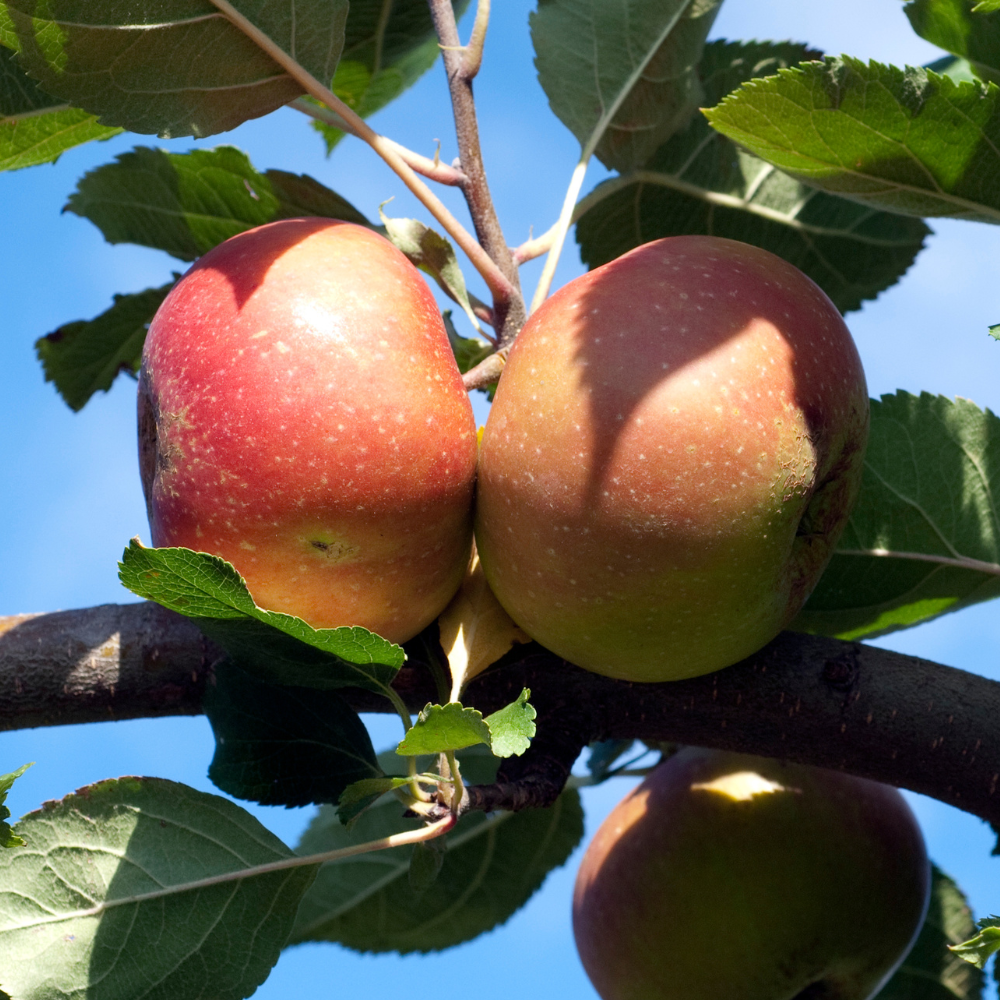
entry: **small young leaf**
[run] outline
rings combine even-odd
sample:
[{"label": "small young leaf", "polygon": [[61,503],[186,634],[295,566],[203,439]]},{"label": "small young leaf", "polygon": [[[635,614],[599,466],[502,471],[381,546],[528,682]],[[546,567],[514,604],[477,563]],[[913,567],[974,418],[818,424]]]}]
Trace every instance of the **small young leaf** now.
[{"label": "small young leaf", "polygon": [[380,217],[389,239],[417,267],[432,277],[446,295],[462,307],[474,327],[479,330],[478,321],[474,315],[461,269],[453,247],[447,239],[417,219],[388,218],[380,207]]},{"label": "small young leaf", "polygon": [[980,0],[972,9],[973,13],[990,13],[996,11],[1000,11],[1000,0]]},{"label": "small young leaf", "polygon": [[11,848],[25,846],[25,840],[13,833],[11,827],[6,821],[10,816],[10,809],[4,804],[15,780],[26,772],[33,763],[29,763],[22,766],[13,772],[5,774],[0,774],[0,848]]},{"label": "small young leaf", "polygon": [[992,337],[996,340],[1000,340],[1000,324],[994,324],[989,327],[988,331],[991,337]]},{"label": "small young leaf", "polygon": [[537,713],[534,707],[527,702],[531,691],[525,687],[515,701],[487,717],[485,721],[490,730],[492,751],[497,757],[505,758],[515,755],[519,756],[527,750],[536,732],[535,720]]},{"label": "small young leaf", "polygon": [[1000,595],[1000,511],[995,500],[1000,494],[1000,418],[967,400],[901,392],[872,402],[870,434],[860,496],[828,568],[791,629],[853,639],[885,634]]},{"label": "small young leaf", "polygon": [[409,784],[409,777],[381,777],[362,779],[354,782],[343,791],[337,803],[337,813],[340,820],[345,826],[351,826],[361,814],[373,805],[386,793]]},{"label": "small young leaf", "polygon": [[450,752],[480,743],[491,744],[490,730],[480,711],[465,707],[457,702],[450,702],[444,706],[429,704],[419,713],[417,720],[396,748],[396,753],[405,756],[412,756]]},{"label": "small young leaf", "polygon": [[203,704],[217,742],[208,777],[222,790],[236,797],[268,805],[301,806],[313,803],[336,803],[346,787],[363,779],[374,779],[381,774],[367,730],[356,712],[336,692],[268,684],[227,661],[215,666],[215,681],[207,687]]},{"label": "small young leaf", "polygon": [[405,657],[401,648],[359,626],[317,630],[294,616],[257,608],[241,576],[231,564],[218,557],[181,548],[146,548],[133,538],[119,565],[119,579],[131,591],[196,620],[200,628],[226,649],[242,667],[273,683],[325,689],[353,686],[385,694]]},{"label": "small young leaf", "polygon": [[594,152],[605,165],[623,172],[640,164],[692,115],[701,98],[696,65],[719,6],[719,0],[625,0],[612,4],[580,0],[545,0],[529,18],[539,79],[554,113],[571,130],[587,153]]},{"label": "small young leaf", "polygon": [[[492,814],[466,813],[447,837],[447,848],[438,877],[429,892],[415,893],[409,879],[412,852],[404,846],[325,865],[301,904],[289,944],[329,940],[363,952],[427,952],[447,948],[471,939],[508,920],[540,886],[550,871],[564,864],[583,835],[583,815],[577,791],[565,791],[551,809]],[[401,818],[401,805],[388,798],[363,814],[350,831],[340,824],[335,811],[323,806],[296,849],[301,854],[319,852],[375,839],[420,825],[417,820]],[[467,758],[461,766],[467,776],[474,768]]]},{"label": "small young leaf", "polygon": [[873,1000],[913,1000],[916,996],[922,1000],[981,1000],[984,977],[978,970],[957,956],[955,947],[975,932],[975,926],[967,902],[955,882],[933,865],[930,902],[923,926],[906,958],[889,981]]},{"label": "small young leaf", "polygon": [[764,79],[750,81],[705,113],[714,128],[780,169],[810,185],[882,210],[917,216],[946,216],[993,223],[1000,221],[1000,89],[992,84],[957,83],[926,68],[899,68],[845,57],[799,65]]},{"label": "small young leaf", "polygon": [[0,947],[3,988],[15,997],[67,996],[136,997],[157,1000],[212,996],[213,1000],[242,1000],[267,977],[292,926],[300,900],[318,872],[316,866],[303,866],[197,887],[198,881],[294,857],[287,847],[244,810],[225,799],[161,779],[128,777],[96,783],[26,816],[15,827],[28,847],[0,854]]},{"label": "small young leaf", "polygon": [[182,260],[191,261],[236,234],[278,219],[315,215],[369,225],[368,220],[343,198],[310,177],[279,171],[258,172],[243,152],[230,145],[178,154],[141,146],[84,175],[64,209],[93,221],[110,243],[129,242],[165,251]]},{"label": "small young leaf", "polygon": [[[52,95],[100,118],[100,124],[169,137],[191,135],[202,137],[231,129],[247,120],[273,111],[305,92],[301,85],[207,0],[165,0],[155,6],[119,4],[112,0],[54,0],[42,8],[32,0],[0,0],[0,21],[5,21],[4,44],[16,49],[22,66]],[[265,4],[238,0],[232,5],[266,37],[319,81],[331,81],[342,49],[349,0],[302,0]]]},{"label": "small young leaf", "polygon": [[173,285],[173,282],[137,293],[114,296],[114,305],[92,320],[69,322],[35,342],[36,351],[44,370],[46,380],[53,382],[66,403],[75,411],[79,411],[97,391],[108,391],[119,373],[126,372],[132,376],[138,370],[148,325]]}]

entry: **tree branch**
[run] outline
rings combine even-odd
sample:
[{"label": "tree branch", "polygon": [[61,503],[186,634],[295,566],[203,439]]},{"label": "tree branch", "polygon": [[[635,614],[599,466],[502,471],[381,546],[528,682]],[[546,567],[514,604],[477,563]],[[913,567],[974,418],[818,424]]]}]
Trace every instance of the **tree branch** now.
[{"label": "tree branch", "polygon": [[[509,703],[527,686],[538,713],[538,734],[524,756],[505,761],[496,785],[469,788],[470,809],[517,808],[547,804],[557,796],[581,747],[598,739],[633,738],[717,747],[841,770],[926,794],[1000,826],[1000,684],[980,676],[913,657],[861,644],[784,632],[776,640],[739,664],[703,677],[661,684],[631,684],[584,672],[535,645],[519,646],[469,685],[466,700],[487,714]],[[222,655],[188,619],[149,603],[0,618],[0,729],[198,713],[211,667]],[[415,641],[394,686],[413,711],[438,698],[431,674],[421,662],[421,644]],[[390,711],[389,703],[375,694],[350,690],[345,695],[358,711]]]},{"label": "tree branch", "polygon": [[499,223],[488,185],[482,158],[477,119],[473,95],[472,80],[478,70],[489,11],[489,3],[479,5],[470,51],[461,45],[451,0],[427,0],[441,47],[452,101],[461,168],[468,180],[460,186],[467,202],[477,236],[482,247],[509,281],[513,291],[508,301],[494,300],[495,327],[501,347],[510,346],[525,321],[526,312],[517,269]]}]

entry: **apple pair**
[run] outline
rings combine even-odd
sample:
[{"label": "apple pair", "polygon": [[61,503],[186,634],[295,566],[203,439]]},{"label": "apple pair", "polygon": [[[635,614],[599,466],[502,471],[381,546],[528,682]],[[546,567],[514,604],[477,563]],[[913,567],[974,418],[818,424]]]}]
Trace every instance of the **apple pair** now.
[{"label": "apple pair", "polygon": [[[514,620],[541,644],[584,668],[635,681],[667,680],[709,672],[739,660],[765,644],[797,613],[831,554],[858,487],[867,429],[867,393],[858,355],[839,313],[815,285],[791,265],[758,248],[710,237],[678,237],[650,243],[568,284],[533,315],[511,351],[483,438],[478,470],[476,540],[489,583]],[[140,381],[140,450],[153,542],[212,551],[236,565],[259,605],[301,616],[315,626],[360,625],[402,642],[434,620],[459,585],[470,550],[477,460],[474,418],[435,303],[418,271],[388,241],[363,227],[314,218],[281,221],[236,236],[202,257],[168,296],[149,329]]]}]

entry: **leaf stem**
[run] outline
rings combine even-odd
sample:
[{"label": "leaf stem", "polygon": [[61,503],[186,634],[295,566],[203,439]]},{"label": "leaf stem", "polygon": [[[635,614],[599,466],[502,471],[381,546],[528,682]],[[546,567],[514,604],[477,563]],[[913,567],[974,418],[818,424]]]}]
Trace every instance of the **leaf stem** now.
[{"label": "leaf stem", "polygon": [[461,777],[460,770],[454,751],[447,751],[445,754],[453,783],[453,787],[451,797],[451,815],[457,817],[464,797],[464,785]]},{"label": "leaf stem", "polygon": [[387,686],[386,689],[388,696],[401,720],[404,727],[404,731],[407,732],[412,728],[412,720],[408,710],[400,695],[391,687]]},{"label": "leaf stem", "polygon": [[467,80],[472,80],[478,73],[481,66],[485,40],[490,14],[490,0],[478,0],[475,20],[469,42],[463,49],[463,74]]},{"label": "leaf stem", "polygon": [[226,0],[210,0],[218,9],[276,62],[311,95],[332,110],[348,125],[351,132],[364,141],[382,158],[462,249],[488,286],[495,301],[509,302],[516,287],[485,251],[411,168],[397,150],[396,145],[376,132],[326,86],[321,83],[230,3]]}]

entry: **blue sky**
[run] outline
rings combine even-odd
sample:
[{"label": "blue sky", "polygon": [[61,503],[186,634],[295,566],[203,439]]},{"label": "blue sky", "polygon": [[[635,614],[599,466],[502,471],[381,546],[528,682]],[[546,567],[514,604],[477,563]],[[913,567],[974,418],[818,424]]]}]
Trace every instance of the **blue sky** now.
[{"label": "blue sky", "polygon": [[[162,253],[128,246],[109,247],[91,223],[60,211],[80,174],[139,144],[189,150],[195,142],[126,136],[69,152],[57,164],[0,176],[6,210],[2,225],[3,327],[0,333],[0,499],[0,614],[51,610],[131,600],[117,582],[116,561],[130,536],[148,537],[135,459],[134,384],[125,379],[74,416],[44,381],[32,350],[33,340],[68,320],[91,317],[109,306],[112,294],[163,284],[178,263]],[[873,396],[899,388],[963,396],[996,410],[1000,404],[1000,346],[986,335],[986,326],[1000,320],[1000,305],[993,294],[997,234],[987,226],[941,221],[920,260],[900,284],[847,319],[861,350]],[[504,927],[453,953],[419,958],[358,956],[330,946],[302,947],[286,954],[257,997],[324,996],[365,989],[373,996],[458,997],[469,993],[468,974],[476,969],[476,992],[484,997],[595,997],[576,959],[568,923],[574,861]],[[527,31],[528,0],[495,3],[484,67],[476,86],[486,165],[503,224],[512,245],[548,228],[556,215],[579,150],[575,140],[550,113],[534,75]],[[153,774],[211,790],[205,774],[212,748],[208,723],[197,718],[130,722],[0,734],[0,772],[32,759],[39,762],[15,787],[9,802],[15,816],[90,781],[125,773]],[[899,64],[929,62],[941,53],[913,34],[897,0],[845,0],[833,5],[794,0],[725,0],[713,37],[795,39],[834,52]],[[309,172],[372,216],[381,201],[395,196],[389,214],[427,216],[367,148],[349,138],[326,160],[321,142],[297,113],[283,111],[206,143],[231,143],[246,150],[257,167]],[[932,801],[912,796],[935,860],[961,880],[979,916],[1000,908],[1000,862],[988,856],[994,840],[982,822]],[[1000,675],[1000,630],[993,605],[984,605],[883,640],[879,644],[992,676]],[[442,72],[439,67],[372,121],[376,128],[412,148],[431,155],[439,137],[446,161],[456,154]],[[268,827],[293,844],[310,810],[255,809]],[[590,830],[627,788],[618,783],[585,794]],[[557,285],[582,271],[571,242],[559,269]],[[374,719],[377,747],[398,738],[391,719]],[[526,287],[532,289],[539,266],[525,267]],[[584,192],[602,176],[599,166],[591,168]],[[462,204],[447,190],[446,199],[459,214]]]}]

